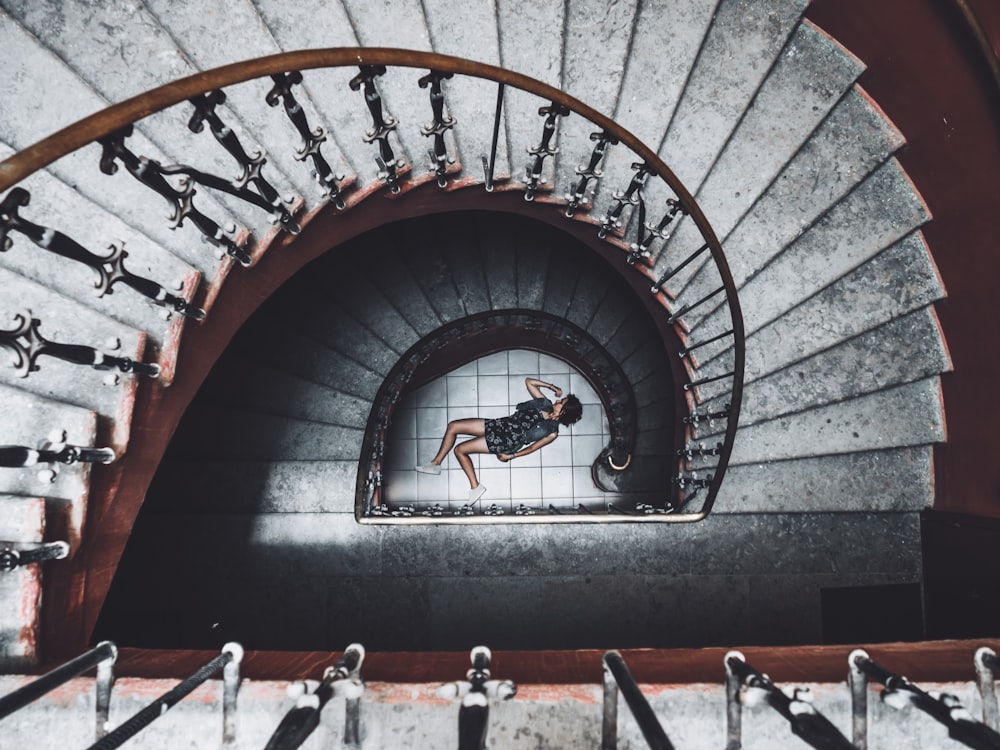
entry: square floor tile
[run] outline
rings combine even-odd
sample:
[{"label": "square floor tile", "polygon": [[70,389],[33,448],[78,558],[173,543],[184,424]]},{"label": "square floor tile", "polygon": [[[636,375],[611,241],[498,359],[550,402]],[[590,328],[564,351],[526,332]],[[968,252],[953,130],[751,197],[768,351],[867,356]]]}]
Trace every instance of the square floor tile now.
[{"label": "square floor tile", "polygon": [[487,406],[499,406],[506,407],[509,405],[508,394],[508,378],[505,373],[504,375],[484,375],[479,377],[478,388],[478,403],[480,407]]},{"label": "square floor tile", "polygon": [[444,434],[448,420],[447,409],[442,406],[436,407],[418,408],[416,416],[417,438],[436,438],[439,440]]},{"label": "square floor tile", "polygon": [[504,405],[500,406],[479,406],[479,414],[481,418],[488,419],[495,419],[508,416],[513,410],[509,405]]},{"label": "square floor tile", "polygon": [[464,365],[449,373],[450,376],[477,376],[477,365],[476,361],[473,361]]},{"label": "square floor tile", "polygon": [[434,407],[445,406],[447,403],[447,382],[445,378],[440,378],[422,387],[415,392],[416,402],[416,407]]},{"label": "square floor tile", "polygon": [[412,471],[415,464],[418,463],[417,456],[417,441],[414,439],[402,439],[393,441],[386,451],[386,468],[389,470],[407,470]]},{"label": "square floor tile", "polygon": [[507,467],[499,468],[491,468],[487,467],[482,469],[479,474],[481,483],[487,487],[488,491],[483,500],[497,501],[497,502],[509,500],[511,496],[511,472]]},{"label": "square floor tile", "polygon": [[540,451],[541,457],[541,464],[544,467],[557,466],[569,466],[573,464],[572,455],[572,436],[566,432],[564,428],[560,428],[560,437],[559,437]]},{"label": "square floor tile", "polygon": [[594,485],[590,465],[586,466],[573,466],[573,485],[574,497],[578,500],[584,498],[602,498],[605,493]]},{"label": "square floor tile", "polygon": [[605,419],[603,407],[598,404],[587,404],[583,406],[581,419],[572,426],[574,436],[585,435],[603,435]]},{"label": "square floor tile", "polygon": [[403,437],[416,438],[416,409],[412,404],[405,407],[397,407],[393,412],[390,431],[393,437]]},{"label": "square floor tile", "polygon": [[539,373],[539,353],[527,350],[513,350],[508,352],[509,366],[509,370],[505,371],[513,375],[521,375],[522,379],[528,376],[537,377]]},{"label": "square floor tile", "polygon": [[477,361],[477,371],[479,376],[488,375],[505,375],[508,371],[508,351],[502,351],[482,358]]},{"label": "square floor tile", "polygon": [[443,502],[447,500],[449,495],[448,486],[448,476],[451,472],[443,471],[441,475],[436,475],[416,473],[417,479],[417,499],[424,502],[431,501]]},{"label": "square floor tile", "polygon": [[509,462],[511,469],[526,468],[534,468],[542,466],[541,453],[551,446],[547,446],[533,453],[516,458]]},{"label": "square floor tile", "polygon": [[[419,439],[417,442],[416,453],[416,463],[423,464],[430,463],[436,454],[440,446],[440,439],[429,438],[427,439]],[[453,460],[449,454],[442,465],[445,469],[449,467],[449,463]]]},{"label": "square floor tile", "polygon": [[573,496],[573,471],[572,467],[550,467],[542,470],[542,498],[547,501],[550,497],[568,498]]},{"label": "square floor tile", "polygon": [[478,406],[478,379],[474,377],[462,376],[464,377],[447,376],[447,405],[450,409],[456,407],[474,407]]},{"label": "square floor tile", "polygon": [[401,504],[411,502],[417,499],[418,495],[417,482],[417,473],[412,470],[406,471],[399,471],[391,470],[384,473],[383,494],[384,499],[395,504]]},{"label": "square floor tile", "polygon": [[573,393],[580,400],[582,404],[599,404],[600,401],[595,390],[583,376],[575,372],[570,374],[569,378],[570,384],[568,393]]},{"label": "square floor tile", "polygon": [[603,437],[599,435],[574,435],[572,442],[573,464],[576,466],[590,466],[604,448],[605,444]]},{"label": "square floor tile", "polygon": [[539,354],[539,362],[538,366],[540,374],[550,375],[555,374],[566,374],[570,373],[572,369],[568,363],[561,359],[545,354]]},{"label": "square floor tile", "polygon": [[511,470],[511,500],[525,500],[529,499],[537,501],[541,498],[541,468],[522,468]]}]

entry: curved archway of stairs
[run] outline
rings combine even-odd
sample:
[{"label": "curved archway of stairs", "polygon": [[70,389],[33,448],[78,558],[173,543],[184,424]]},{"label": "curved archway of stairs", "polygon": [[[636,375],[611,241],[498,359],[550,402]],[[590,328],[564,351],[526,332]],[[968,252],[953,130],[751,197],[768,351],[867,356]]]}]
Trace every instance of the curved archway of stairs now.
[{"label": "curved archway of stairs", "polygon": [[[950,367],[932,306],[944,294],[919,229],[930,217],[893,155],[904,139],[855,83],[864,66],[802,17],[805,3],[691,0],[676,8],[647,3],[541,5],[505,1],[464,6],[461,23],[447,2],[393,3],[393,24],[367,3],[175,3],[158,0],[94,9],[83,1],[53,5],[4,0],[0,42],[12,53],[5,100],[24,103],[0,113],[0,138],[9,152],[93,109],[179,75],[257,54],[322,44],[402,46],[473,56],[536,76],[609,113],[655,148],[693,191],[717,228],[738,278],[749,337],[743,426],[714,518],[694,529],[623,529],[555,538],[551,528],[522,533],[498,528],[460,577],[477,580],[478,606],[436,587],[436,573],[455,563],[440,558],[440,532],[416,532],[407,540],[425,548],[427,565],[407,568],[414,578],[384,576],[373,586],[356,574],[388,569],[401,532],[339,525],[317,541],[344,549],[338,581],[294,575],[308,595],[340,582],[397,607],[407,591],[424,630],[387,634],[404,640],[422,631],[430,648],[445,642],[434,618],[448,612],[449,623],[495,623],[498,639],[537,636],[512,630],[494,609],[524,588],[523,576],[556,548],[561,565],[589,574],[534,582],[529,601],[548,601],[557,589],[566,609],[585,608],[596,625],[586,639],[577,641],[555,626],[541,634],[566,647],[598,640],[656,645],[712,641],[801,642],[822,639],[821,589],[880,583],[919,582],[918,512],[932,500],[931,445],[945,438],[937,375]],[[112,193],[81,152],[30,180],[40,216],[62,209],[83,239],[100,247],[110,237],[125,237],[137,262],[191,291],[202,273],[212,296],[228,297],[215,261],[138,210],[150,200],[137,192]],[[123,294],[94,301],[37,253],[26,260],[20,244],[2,257],[9,300],[51,308],[67,330],[97,330],[119,339],[122,351],[140,354],[147,338],[171,380],[181,329]],[[94,430],[117,449],[156,464],[135,441],[155,441],[157,404],[171,396],[144,395],[131,378],[111,393],[57,374],[52,379],[2,380],[10,404],[25,402],[56,410],[76,441],[87,442]],[[82,612],[66,642],[88,638],[98,605],[80,587],[105,592],[118,557],[97,549],[110,542],[119,551],[142,495],[91,506],[76,565],[107,555],[104,564],[53,575],[52,601]],[[240,131],[267,149],[276,183],[315,206],[319,193],[285,147],[286,131],[269,125],[243,86],[228,101]],[[317,73],[306,105],[332,125],[331,160],[365,186],[376,178],[370,148],[337,138],[350,116],[322,96],[332,81]],[[49,497],[54,525],[81,529],[89,475],[81,468],[64,471]],[[217,165],[211,151],[167,126],[173,115],[150,121],[142,134],[150,154],[191,155]],[[536,121],[516,119],[525,102],[510,97],[500,171],[520,173],[520,149],[536,139]],[[472,126],[456,136],[466,169],[476,164],[475,127],[483,103],[456,86],[453,98],[459,120]],[[552,179],[560,190],[572,175],[587,134],[567,119]],[[40,510],[5,497],[5,516],[18,517],[16,533],[37,534]],[[399,83],[386,81],[386,100],[404,122],[423,122]],[[699,297],[705,282],[694,266],[677,280],[678,299]],[[59,102],[32,102],[23,80],[44,80],[60,93]],[[309,636],[341,642],[334,600],[323,594],[331,616]],[[691,232],[684,223],[653,261],[661,271]],[[623,185],[629,165],[611,156],[602,186]],[[705,307],[689,321],[695,331],[718,331],[717,312]],[[120,409],[137,397],[146,410],[132,432]],[[507,570],[492,567],[492,550],[521,550]],[[423,143],[411,130],[400,138],[415,165]],[[29,417],[20,417],[7,440],[29,441]],[[247,211],[222,200],[219,210],[244,223]],[[636,624],[616,617],[622,600],[634,605]],[[236,326],[246,310],[209,310]],[[295,567],[300,529],[284,537]],[[33,495],[7,478],[10,496]],[[350,211],[334,232],[350,234]],[[96,494],[113,498],[113,477]],[[715,357],[705,356],[702,370],[711,374]],[[119,492],[137,492],[126,476]],[[414,194],[406,209],[422,212]],[[610,199],[600,193],[595,216]]]}]

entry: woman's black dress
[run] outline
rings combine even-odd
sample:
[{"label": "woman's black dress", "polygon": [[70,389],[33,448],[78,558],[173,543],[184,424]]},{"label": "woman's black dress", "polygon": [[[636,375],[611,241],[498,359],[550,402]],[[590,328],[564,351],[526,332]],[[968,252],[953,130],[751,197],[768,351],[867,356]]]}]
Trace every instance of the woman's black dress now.
[{"label": "woman's black dress", "polygon": [[485,437],[488,450],[494,454],[513,454],[522,448],[558,430],[559,425],[558,421],[545,419],[543,413],[550,413],[554,407],[549,399],[542,397],[518,404],[515,413],[507,417],[495,419],[485,419]]}]

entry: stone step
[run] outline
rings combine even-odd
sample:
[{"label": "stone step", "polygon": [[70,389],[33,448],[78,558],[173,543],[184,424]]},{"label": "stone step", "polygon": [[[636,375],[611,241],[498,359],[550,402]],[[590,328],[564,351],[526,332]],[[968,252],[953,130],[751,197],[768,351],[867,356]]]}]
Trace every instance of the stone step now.
[{"label": "stone step", "polygon": [[[467,637],[508,649],[527,642],[565,648],[619,646],[697,646],[822,642],[822,589],[919,581],[921,568],[918,512],[800,513],[721,513],[695,525],[490,525],[477,527],[472,548],[468,528],[433,526],[358,526],[352,513],[281,512],[208,514],[196,512],[154,514],[138,522],[126,555],[131,570],[150,569],[180,543],[188,552],[160,575],[117,587],[111,596],[130,603],[133,633],[163,611],[183,612],[189,627],[171,629],[170,640],[238,639],[249,648],[343,648],[333,643],[362,628],[370,645],[393,642],[404,648],[464,649]],[[288,614],[277,623],[263,611],[277,608]],[[534,613],[532,617],[509,618],[511,611]],[[202,592],[182,582],[203,581]],[[408,613],[404,623],[397,616],[402,607]],[[244,596],[249,585],[257,596]]]},{"label": "stone step", "polygon": [[[158,479],[146,501],[154,512],[209,514],[232,513],[320,513],[341,514],[354,512],[358,465],[356,458],[316,460],[251,460],[235,457],[208,460],[172,458],[166,466],[171,470],[163,472],[162,481]],[[196,474],[200,480],[193,484],[186,478]]]},{"label": "stone step", "polygon": [[[614,115],[616,121],[635,135],[654,152],[658,151],[676,107],[682,96],[703,44],[712,27],[717,0],[694,0],[687,3],[669,6],[641,3],[634,19],[627,61]],[[612,202],[612,192],[625,190],[632,176],[631,163],[638,160],[628,149],[619,146],[611,148],[606,159],[598,196],[595,201],[595,216],[602,216]],[[669,153],[665,160],[670,168],[679,154]]]},{"label": "stone step", "polygon": [[[12,350],[5,350],[6,366],[0,368],[0,383],[46,398],[61,401],[95,412],[98,416],[98,439],[108,444],[120,455],[128,444],[132,408],[139,376],[118,371],[98,371],[88,366],[69,363],[50,356],[41,356],[36,360],[39,370],[23,378],[14,367],[16,359]],[[33,317],[41,321],[39,332],[46,339],[57,343],[78,344],[94,348],[108,355],[145,362],[146,336],[8,270],[0,268],[0,285],[5,291],[4,305],[0,305],[0,324],[6,330],[13,330],[19,322],[16,317],[30,310]]]},{"label": "stone step", "polygon": [[936,376],[856,397],[848,401],[829,404],[800,413],[791,414],[739,428],[730,463],[736,465],[838,453],[852,453],[898,447],[926,445],[945,440],[944,422],[940,407],[940,383]]},{"label": "stone step", "polygon": [[[0,610],[0,671],[10,672],[32,666],[38,662],[38,642],[40,631],[39,610],[42,598],[42,566],[35,564],[0,573],[0,600],[5,604]],[[0,494],[0,540],[9,542],[36,543],[44,541],[46,503],[43,497],[20,496]]]},{"label": "stone step", "polygon": [[[492,0],[476,0],[463,3],[460,14],[455,12],[455,5],[447,0],[423,0],[422,5],[433,51],[439,53],[471,58],[493,65],[500,65],[500,44],[496,3]],[[481,164],[481,156],[489,156],[495,119],[487,115],[496,111],[497,85],[457,76],[444,84],[448,110],[456,121],[454,132],[459,148],[463,178],[485,179]],[[505,129],[501,120],[495,163],[495,176],[509,175],[511,171]]]},{"label": "stone step", "polygon": [[171,455],[176,458],[192,460],[224,460],[301,461],[358,460],[364,431],[361,429],[249,411],[244,407],[233,409],[222,407],[206,406],[188,413],[180,425],[172,443]]},{"label": "stone step", "polygon": [[713,510],[713,514],[740,513],[785,513],[919,511],[929,507],[933,501],[931,445],[856,452],[730,466]]},{"label": "stone step", "polygon": [[[720,235],[732,275],[740,283],[769,262],[898,149],[904,142],[901,135],[867,97],[863,90],[856,86],[845,95],[775,180],[733,228],[716,221],[713,227]],[[685,269],[670,286],[678,292],[683,289],[686,296],[697,298],[718,285],[718,272],[702,267],[696,275],[695,268]]]},{"label": "stone step", "polygon": [[[49,90],[59,91],[59,106],[24,107],[6,107],[0,117],[0,139],[14,149],[23,148],[85,116],[104,108],[109,104],[60,59],[44,47],[11,17],[0,12],[0,46],[9,51],[12,66],[4,94],[5,99],[20,101],[25,93],[18,82],[44,79]],[[91,144],[53,163],[48,169],[63,181],[110,213],[114,214],[198,270],[210,280],[216,275],[219,263],[213,251],[199,239],[201,234],[191,225],[178,232],[172,233],[165,218],[170,212],[164,200],[120,169],[113,178],[103,174],[99,168],[101,149],[99,145]],[[169,163],[164,154],[140,132],[127,140],[127,145],[137,154]],[[227,213],[204,191],[200,191],[195,205],[223,226],[232,222]]]},{"label": "stone step", "polygon": [[274,369],[371,401],[382,384],[383,378],[367,366],[325,346],[315,339],[297,330],[293,326],[262,317],[256,317],[247,322],[234,339],[232,350],[270,366]]},{"label": "stone step", "polygon": [[[857,268],[926,222],[930,217],[896,160],[891,159],[867,178],[769,264],[740,286],[740,295],[746,330],[748,335],[779,318],[787,311],[811,296],[814,290],[826,287]],[[685,317],[692,329],[705,338],[721,331],[723,323],[721,311],[710,312],[701,320],[697,314]],[[870,216],[862,231],[855,223],[858,215]]]},{"label": "stone step", "polygon": [[[598,0],[578,0],[568,3],[563,31],[563,63],[561,89],[602,113],[610,116],[618,107],[622,83],[631,53],[635,54],[632,32],[635,27],[638,2],[634,0],[609,5]],[[555,156],[556,196],[561,198],[571,191],[578,178],[575,171],[578,166],[588,164],[594,145],[589,136],[599,128],[578,116],[571,115],[560,120],[558,135],[559,153]]]},{"label": "stone step", "polygon": [[[5,3],[14,17],[39,38],[107,101],[119,102],[163,84],[198,72],[188,57],[178,51],[176,42],[145,7],[111,4],[103,7],[99,18],[87,3],[71,0],[59,6],[60,24],[51,23],[49,11],[44,5],[12,1]],[[168,156],[168,163],[186,163],[227,178],[235,178],[239,173],[234,161],[214,140],[207,129],[199,136],[193,135],[186,124],[194,109],[190,104],[183,104],[143,120],[140,127]],[[252,226],[261,222],[259,209],[237,200],[217,195],[221,203],[244,224]],[[219,114],[234,130],[250,154],[255,145],[229,108],[220,107]],[[271,166],[262,171],[283,194],[289,192],[286,179]]]},{"label": "stone step", "polygon": [[[566,7],[559,3],[526,3],[515,0],[497,0],[496,7],[498,22],[501,66],[534,78],[558,88],[562,80],[563,58],[561,35],[565,22]],[[544,118],[537,114],[539,108],[547,106],[549,102],[529,94],[509,88],[505,91],[503,107],[511,177],[514,184],[524,180],[527,164],[534,159],[526,151],[539,145],[542,135]],[[551,187],[553,176],[553,159],[547,159],[543,171],[544,178]]]},{"label": "stone step", "polygon": [[[797,413],[825,404],[846,400],[896,385],[937,375],[952,368],[943,344],[937,319],[931,308],[923,308],[809,357],[785,368],[745,383],[740,423],[746,426],[788,413]],[[701,392],[708,408],[718,407],[723,399],[728,398],[728,390],[713,400],[706,398],[710,390],[707,385]],[[718,370],[713,366],[699,369],[699,374],[704,377],[719,373],[732,365],[727,361]]]},{"label": "stone step", "polygon": [[[786,312],[779,318],[756,331],[747,338],[746,371],[748,380],[755,380],[863,333],[911,313],[942,298],[944,291],[921,233],[915,232],[905,237],[854,270]],[[713,365],[714,353],[710,356],[699,353],[703,368]],[[730,361],[723,351],[717,351],[726,363]],[[697,331],[691,338],[696,342],[701,335]],[[792,340],[796,346],[786,346]]]},{"label": "stone step", "polygon": [[[208,2],[195,5],[149,0],[146,5],[151,13],[173,38],[179,52],[198,70],[206,70],[253,57],[281,52],[252,2],[237,0],[233,2]],[[295,159],[293,145],[299,140],[281,107],[272,108],[266,105],[265,96],[271,87],[271,80],[263,79],[229,87],[225,90],[228,108],[234,113],[247,133],[267,154],[269,165],[264,174],[273,179],[283,195],[293,190],[313,205],[321,198],[320,190],[310,177],[307,166]],[[202,133],[206,151],[215,146],[207,133]]]},{"label": "stone step", "polygon": [[198,407],[213,405],[234,409],[242,408],[276,416],[354,428],[365,429],[371,409],[370,401],[306,379],[252,359],[240,353],[232,352],[220,359],[201,388],[193,404]]},{"label": "stone step", "polygon": [[[699,178],[696,197],[700,206],[720,234],[725,235],[728,231],[774,180],[854,83],[863,70],[863,65],[809,23],[804,21],[789,38],[784,50],[724,147],[718,154],[703,182]],[[682,258],[702,243],[700,233],[693,231],[693,222],[682,222],[663,250],[675,258]],[[646,197],[653,206],[659,206],[668,195],[654,182]],[[782,112],[781,118],[774,117],[774,112]]]},{"label": "stone step", "polygon": [[[18,184],[30,193],[30,205],[18,208],[19,215],[25,220],[63,233],[95,255],[107,257],[112,246],[124,247],[128,255],[124,265],[128,271],[158,284],[169,294],[189,300],[201,300],[196,294],[201,274],[174,256],[166,253],[152,241],[46,172],[38,172]],[[0,255],[0,263],[12,271],[33,280],[146,334],[151,355],[162,367],[161,377],[165,383],[172,380],[178,345],[184,322],[183,317],[173,312],[171,307],[161,306],[122,283],[116,284],[109,293],[97,297],[95,288],[100,282],[96,272],[83,264],[62,258],[39,247],[25,236],[14,232],[7,235],[13,243],[13,249]],[[9,156],[13,151],[0,143],[0,159]]]},{"label": "stone step", "polygon": [[[39,464],[29,467],[0,469],[0,494],[27,497],[44,497],[49,525],[65,541],[69,543],[73,552],[78,548],[83,534],[91,470],[90,463],[72,464]],[[9,386],[0,386],[0,399],[5,406],[6,415],[0,427],[0,444],[37,448],[45,441],[83,446],[97,446],[97,418],[95,413]]]}]

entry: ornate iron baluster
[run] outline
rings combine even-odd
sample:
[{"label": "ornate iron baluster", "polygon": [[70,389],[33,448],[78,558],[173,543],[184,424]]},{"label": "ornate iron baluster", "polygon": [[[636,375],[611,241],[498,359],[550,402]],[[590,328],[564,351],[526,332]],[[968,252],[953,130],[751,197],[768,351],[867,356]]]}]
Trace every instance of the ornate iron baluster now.
[{"label": "ornate iron baluster", "polygon": [[125,145],[125,139],[132,135],[133,129],[131,125],[99,140],[103,150],[100,162],[101,171],[112,176],[118,169],[116,160],[120,159],[130,174],[136,179],[159,194],[171,204],[173,214],[170,219],[173,228],[181,226],[185,218],[189,218],[207,239],[213,244],[224,249],[226,253],[235,259],[243,266],[249,266],[252,260],[245,250],[228,238],[216,222],[195,208],[193,201],[196,191],[188,178],[183,180],[179,188],[173,187],[165,178],[166,171],[157,161],[138,156]]},{"label": "ornate iron baluster", "polygon": [[20,549],[13,549],[13,542],[0,542],[0,571],[11,571],[23,566],[50,560],[64,559],[68,555],[69,544],[63,541],[42,544]]},{"label": "ornate iron baluster", "polygon": [[612,196],[616,202],[609,210],[602,221],[602,225],[598,233],[600,238],[604,239],[611,230],[619,229],[622,225],[622,213],[626,205],[641,205],[643,201],[641,190],[651,172],[647,164],[636,162],[630,166],[636,172],[632,177],[628,186],[625,191],[615,191]]},{"label": "ornate iron baluster", "polygon": [[40,369],[36,362],[37,358],[43,355],[51,356],[75,364],[89,366],[99,370],[117,369],[124,373],[133,372],[155,378],[161,373],[159,364],[138,362],[126,357],[118,357],[106,354],[88,346],[53,342],[46,339],[39,333],[40,321],[32,317],[29,310],[26,314],[15,314],[16,327],[11,330],[0,330],[0,346],[13,350],[16,360],[13,364],[19,376],[27,377],[29,373]]},{"label": "ornate iron baluster", "polygon": [[485,747],[488,727],[489,698],[509,700],[517,693],[516,685],[510,680],[503,681],[491,679],[490,664],[492,655],[490,649],[484,646],[478,646],[472,650],[470,655],[472,667],[467,673],[467,680],[444,684],[438,691],[439,696],[446,699],[461,698],[458,721],[459,727],[459,750],[476,750]]},{"label": "ornate iron baluster", "polygon": [[378,177],[389,187],[391,193],[398,194],[400,190],[398,170],[406,165],[402,159],[397,160],[389,140],[389,134],[397,129],[397,120],[383,110],[382,99],[375,85],[375,78],[386,73],[386,66],[361,65],[359,74],[350,80],[349,85],[352,90],[359,91],[363,85],[365,100],[373,120],[372,129],[367,131],[364,137],[366,143],[378,142],[379,154],[375,157],[380,169]]},{"label": "ornate iron baluster", "polygon": [[93,269],[98,276],[94,286],[99,296],[113,293],[115,284],[123,282],[158,305],[170,308],[183,315],[200,320],[205,317],[205,312],[181,297],[170,293],[161,285],[149,279],[133,274],[124,267],[124,260],[129,256],[122,246],[109,245],[110,255],[102,257],[92,253],[74,240],[61,232],[32,223],[19,215],[17,207],[30,205],[30,194],[22,188],[14,188],[0,204],[0,253],[9,250],[13,243],[9,235],[9,231],[18,231],[39,247],[55,254],[86,265]]},{"label": "ornate iron baluster", "polygon": [[265,97],[268,106],[275,107],[280,100],[288,117],[302,138],[304,143],[296,150],[295,158],[303,162],[308,156],[312,159],[314,170],[313,175],[323,190],[326,198],[338,209],[342,210],[346,207],[339,184],[344,178],[344,174],[335,174],[321,152],[321,144],[327,140],[324,128],[318,125],[314,131],[310,127],[306,115],[291,90],[293,85],[301,84],[303,79],[300,71],[271,75],[275,84]]},{"label": "ornate iron baluster", "polygon": [[430,101],[434,118],[432,123],[421,127],[421,133],[425,136],[434,136],[434,149],[430,154],[432,163],[437,179],[438,186],[443,188],[447,186],[446,172],[448,165],[454,163],[454,158],[448,156],[444,136],[445,132],[453,128],[456,121],[450,114],[445,114],[445,99],[441,84],[442,79],[450,79],[454,74],[432,71],[419,79],[418,83],[421,88],[426,88],[430,85]]},{"label": "ornate iron baluster", "polygon": [[111,464],[116,458],[114,451],[110,447],[98,448],[60,443],[43,442],[40,448],[34,449],[22,446],[0,446],[0,466],[10,468],[20,468],[34,466],[40,463],[60,463],[69,465],[77,463],[94,463]]},{"label": "ornate iron baluster", "polygon": [[572,217],[577,209],[582,205],[589,203],[589,199],[586,195],[587,186],[590,180],[595,180],[603,176],[603,172],[599,167],[605,156],[608,145],[616,145],[619,141],[605,131],[590,133],[590,139],[596,143],[587,166],[579,165],[574,172],[581,176],[573,193],[565,195],[569,202],[565,211],[566,217]]},{"label": "ornate iron baluster", "polygon": [[641,227],[639,231],[640,237],[639,242],[630,245],[630,254],[627,261],[631,266],[638,261],[648,259],[652,256],[649,250],[654,238],[665,240],[670,237],[670,232],[665,230],[674,220],[678,212],[687,216],[688,212],[678,200],[670,198],[666,200],[669,209],[657,225],[645,222],[644,226],[648,233],[644,233]]},{"label": "ornate iron baluster", "polygon": [[548,106],[540,107],[537,114],[546,116],[541,140],[538,146],[528,149],[529,155],[535,156],[534,164],[528,164],[524,181],[527,188],[524,195],[525,201],[532,201],[538,186],[543,180],[541,175],[545,158],[557,154],[560,149],[550,144],[555,133],[557,124],[557,118],[561,116],[568,116],[570,112],[569,108],[553,101]]},{"label": "ornate iron baluster", "polygon": [[673,478],[673,483],[683,490],[689,487],[694,488],[704,488],[709,486],[714,479],[714,474],[709,474],[705,477],[699,477],[696,471],[688,474],[681,474]]},{"label": "ornate iron baluster", "polygon": [[[216,112],[216,107],[226,101],[226,94],[218,89],[189,99],[195,110],[188,122],[189,129],[196,133],[202,132],[207,121],[214,137],[239,164],[243,173],[232,183],[200,171],[178,169],[171,173],[186,173],[201,184],[221,190],[270,211],[285,230],[296,235],[300,230],[275,188],[265,179],[261,171],[267,160],[262,152],[256,150],[253,156],[248,155],[237,136],[230,127],[225,124]],[[257,196],[247,189],[251,184],[257,189]],[[203,177],[211,177],[206,182]]]}]

